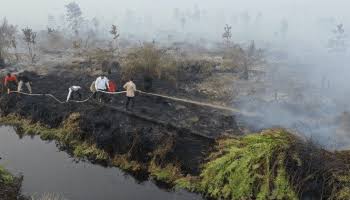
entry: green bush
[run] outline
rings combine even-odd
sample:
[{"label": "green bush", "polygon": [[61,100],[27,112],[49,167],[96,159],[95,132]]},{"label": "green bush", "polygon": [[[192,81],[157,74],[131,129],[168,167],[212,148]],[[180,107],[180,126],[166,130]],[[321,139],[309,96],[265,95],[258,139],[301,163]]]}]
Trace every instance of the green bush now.
[{"label": "green bush", "polygon": [[234,199],[299,199],[289,180],[285,165],[287,152],[291,150],[291,141],[295,138],[281,130],[276,130],[263,134],[250,135],[239,139],[227,139],[219,142],[219,151],[213,154],[211,158],[212,160],[205,165],[200,177],[201,177],[200,190],[205,193],[214,198]]}]

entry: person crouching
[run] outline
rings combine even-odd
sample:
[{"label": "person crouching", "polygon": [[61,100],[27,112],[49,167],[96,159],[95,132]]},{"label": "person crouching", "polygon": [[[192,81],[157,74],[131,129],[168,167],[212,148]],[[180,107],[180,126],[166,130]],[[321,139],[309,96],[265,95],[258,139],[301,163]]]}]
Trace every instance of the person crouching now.
[{"label": "person crouching", "polygon": [[30,80],[28,76],[24,73],[21,73],[18,77],[19,82],[18,85],[17,91],[20,92],[22,91],[23,84],[24,85],[26,86],[29,93],[32,94],[32,90]]},{"label": "person crouching", "polygon": [[68,93],[66,102],[70,102],[69,101],[71,98],[73,99],[77,94],[80,101],[81,97],[81,92],[80,94],[81,87],[79,86],[72,86],[69,88],[69,92]]}]

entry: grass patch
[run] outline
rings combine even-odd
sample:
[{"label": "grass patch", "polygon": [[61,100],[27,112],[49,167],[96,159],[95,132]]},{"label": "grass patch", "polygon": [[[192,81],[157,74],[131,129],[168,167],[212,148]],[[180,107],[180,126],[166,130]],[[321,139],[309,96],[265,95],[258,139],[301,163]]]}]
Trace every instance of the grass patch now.
[{"label": "grass patch", "polygon": [[[79,129],[79,113],[73,113],[62,124],[59,128],[50,128],[38,122],[34,123],[27,119],[24,119],[14,115],[10,115],[0,118],[0,123],[3,124],[10,125],[18,127],[20,134],[25,135],[38,135],[44,140],[54,140],[65,146],[69,147],[74,156],[82,159],[87,158],[91,160],[102,161],[106,161],[123,170],[130,172],[149,172],[150,174],[155,180],[167,183],[173,183],[179,178],[181,178],[181,174],[179,169],[173,165],[170,164],[164,167],[157,166],[153,160],[148,164],[141,163],[131,160],[127,154],[123,155],[115,155],[112,157],[105,151],[103,149],[97,148],[93,141],[85,140],[81,137],[81,133]],[[158,150],[153,154],[158,155]]]},{"label": "grass patch", "polygon": [[14,184],[15,178],[12,174],[9,173],[6,169],[1,166],[0,167],[0,183],[2,183],[6,185]]},{"label": "grass patch", "polygon": [[167,183],[168,184],[173,184],[179,179],[183,177],[178,167],[172,164],[167,164],[166,166],[162,167],[158,165],[153,161],[149,164],[148,171],[150,173],[151,177],[155,179],[156,180]]},{"label": "grass patch", "polygon": [[[167,137],[152,154],[152,160],[148,163],[142,163],[132,160],[129,154],[111,156],[102,149],[97,148],[93,141],[82,138],[79,128],[79,114],[72,114],[59,128],[51,129],[39,123],[35,123],[12,115],[0,118],[0,123],[10,125],[19,126],[22,134],[37,135],[46,140],[56,140],[65,145],[69,146],[75,157],[86,158],[94,160],[106,161],[128,172],[147,172],[154,179],[165,183],[177,189],[183,189],[204,194],[214,199],[273,199],[277,200],[290,199],[300,199],[303,187],[319,183],[322,177],[324,178],[322,195],[328,199],[350,199],[350,172],[346,166],[350,166],[350,152],[341,152],[333,153],[317,149],[310,145],[301,141],[296,137],[282,129],[275,129],[267,130],[259,134],[254,134],[242,137],[232,138],[224,138],[217,141],[216,150],[209,155],[207,162],[203,164],[201,172],[199,176],[184,175],[175,161],[168,161],[168,154],[173,148],[173,138]],[[0,167],[0,179],[9,184],[14,178]]]},{"label": "grass patch", "polygon": [[79,158],[87,158],[85,157],[91,158],[95,158],[93,159],[104,161],[109,159],[109,156],[105,151],[98,148],[97,148],[95,144],[90,144],[86,142],[83,142],[83,143],[75,145],[74,151],[73,152],[74,156],[78,157]]},{"label": "grass patch", "polygon": [[290,149],[293,137],[282,130],[273,130],[260,134],[249,135],[238,139],[232,138],[218,141],[218,151],[211,155],[211,161],[205,165],[201,174],[201,181],[199,190],[214,198],[235,199],[298,199],[297,195],[294,191],[292,185],[290,184],[285,170],[286,154]]},{"label": "grass patch", "polygon": [[57,128],[50,128],[38,122],[34,123],[29,120],[21,118],[17,116],[13,115],[9,115],[5,117],[0,118],[0,123],[8,125],[12,125],[18,127],[20,134],[25,135],[38,135],[41,139],[46,140],[54,140],[65,146],[69,147],[72,151],[74,156],[81,158],[87,158],[99,161],[109,161],[109,156],[104,150],[97,148],[93,142],[84,141],[81,136],[81,133],[79,127],[79,121],[80,115],[77,113],[73,113],[63,122],[61,127]]},{"label": "grass patch", "polygon": [[145,166],[144,168],[143,165],[135,161],[130,160],[127,155],[115,155],[113,159],[112,160],[112,164],[115,166],[117,166],[122,169],[126,171],[135,172],[143,171],[145,170]]}]

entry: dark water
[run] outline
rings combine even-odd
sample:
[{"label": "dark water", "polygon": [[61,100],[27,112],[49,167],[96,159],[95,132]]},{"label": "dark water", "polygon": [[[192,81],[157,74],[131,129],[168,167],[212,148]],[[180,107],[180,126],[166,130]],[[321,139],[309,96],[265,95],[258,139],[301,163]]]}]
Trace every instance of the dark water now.
[{"label": "dark water", "polygon": [[138,183],[133,177],[126,175],[117,168],[106,168],[86,162],[81,162],[77,163],[66,153],[58,150],[54,142],[50,142],[43,141],[38,137],[25,137],[20,139],[12,127],[0,127],[0,157],[1,155],[0,165],[4,166],[14,174],[24,174],[23,189],[24,194],[39,196],[46,193],[50,193],[59,194],[69,200],[135,200],[139,199],[152,200],[177,200],[196,200],[202,198],[198,195],[189,193],[184,191],[172,192],[163,190],[159,188],[151,182]]}]

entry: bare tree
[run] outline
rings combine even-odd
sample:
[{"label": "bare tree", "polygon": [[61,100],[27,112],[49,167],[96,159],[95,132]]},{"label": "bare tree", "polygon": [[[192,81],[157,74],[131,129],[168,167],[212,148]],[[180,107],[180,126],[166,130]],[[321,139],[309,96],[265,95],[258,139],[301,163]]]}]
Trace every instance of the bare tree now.
[{"label": "bare tree", "polygon": [[224,28],[224,32],[222,36],[227,47],[230,47],[232,35],[232,26],[229,26],[227,23]]},{"label": "bare tree", "polygon": [[254,41],[251,41],[250,46],[249,44],[247,51],[242,55],[244,55],[243,66],[243,79],[248,80],[249,78],[249,68],[253,63],[254,58],[253,58],[255,54],[256,50],[255,43]]},{"label": "bare tree", "polygon": [[343,24],[338,24],[336,27],[336,29],[332,31],[334,35],[333,36],[329,41],[329,45],[330,50],[337,52],[343,52],[347,50],[347,36],[345,32],[345,30]]},{"label": "bare tree", "polygon": [[183,15],[180,20],[181,25],[182,29],[185,29],[186,23],[187,22],[186,17],[187,16]]},{"label": "bare tree", "polygon": [[201,11],[198,6],[199,5],[195,5],[193,12],[193,16],[192,17],[195,22],[200,22],[201,18]]},{"label": "bare tree", "polygon": [[119,31],[116,25],[112,25],[111,30],[109,31],[112,36],[113,42],[113,44],[111,46],[113,53],[117,50],[118,46],[117,48],[117,41],[119,37],[120,36]]},{"label": "bare tree", "polygon": [[75,2],[71,2],[65,6],[66,8],[66,13],[68,23],[69,21],[69,26],[72,30],[77,38],[78,36],[79,38],[79,30],[83,20],[82,16],[82,12],[79,5]]},{"label": "bare tree", "polygon": [[53,28],[55,28],[57,25],[56,20],[54,16],[49,14],[48,17],[48,22],[47,26]]},{"label": "bare tree", "polygon": [[35,51],[36,39],[37,33],[32,31],[32,29],[27,27],[28,28],[22,29],[22,30],[24,37],[23,39],[27,45],[29,55],[32,63],[35,63],[35,60],[36,56]]},{"label": "bare tree", "polygon": [[91,21],[93,26],[94,26],[94,30],[97,34],[99,32],[100,26],[100,20],[99,22],[98,18],[94,17]]},{"label": "bare tree", "polygon": [[281,35],[284,39],[286,37],[288,30],[289,24],[287,20],[288,19],[283,19],[281,22],[280,29]]},{"label": "bare tree", "polygon": [[53,28],[48,27],[47,30],[47,32],[49,35],[57,31]]},{"label": "bare tree", "polygon": [[243,79],[247,80],[251,77],[249,77],[249,72],[250,68],[251,68],[262,62],[263,62],[263,53],[261,49],[257,49],[255,43],[254,39],[253,41],[251,41],[248,47],[245,52],[242,49],[243,63]]},{"label": "bare tree", "polygon": [[9,24],[6,18],[4,18],[2,23],[0,26],[0,66],[3,66],[5,63],[5,54],[9,52],[7,51],[11,48],[15,48],[16,46],[16,44],[15,35],[17,31],[17,27]]}]

